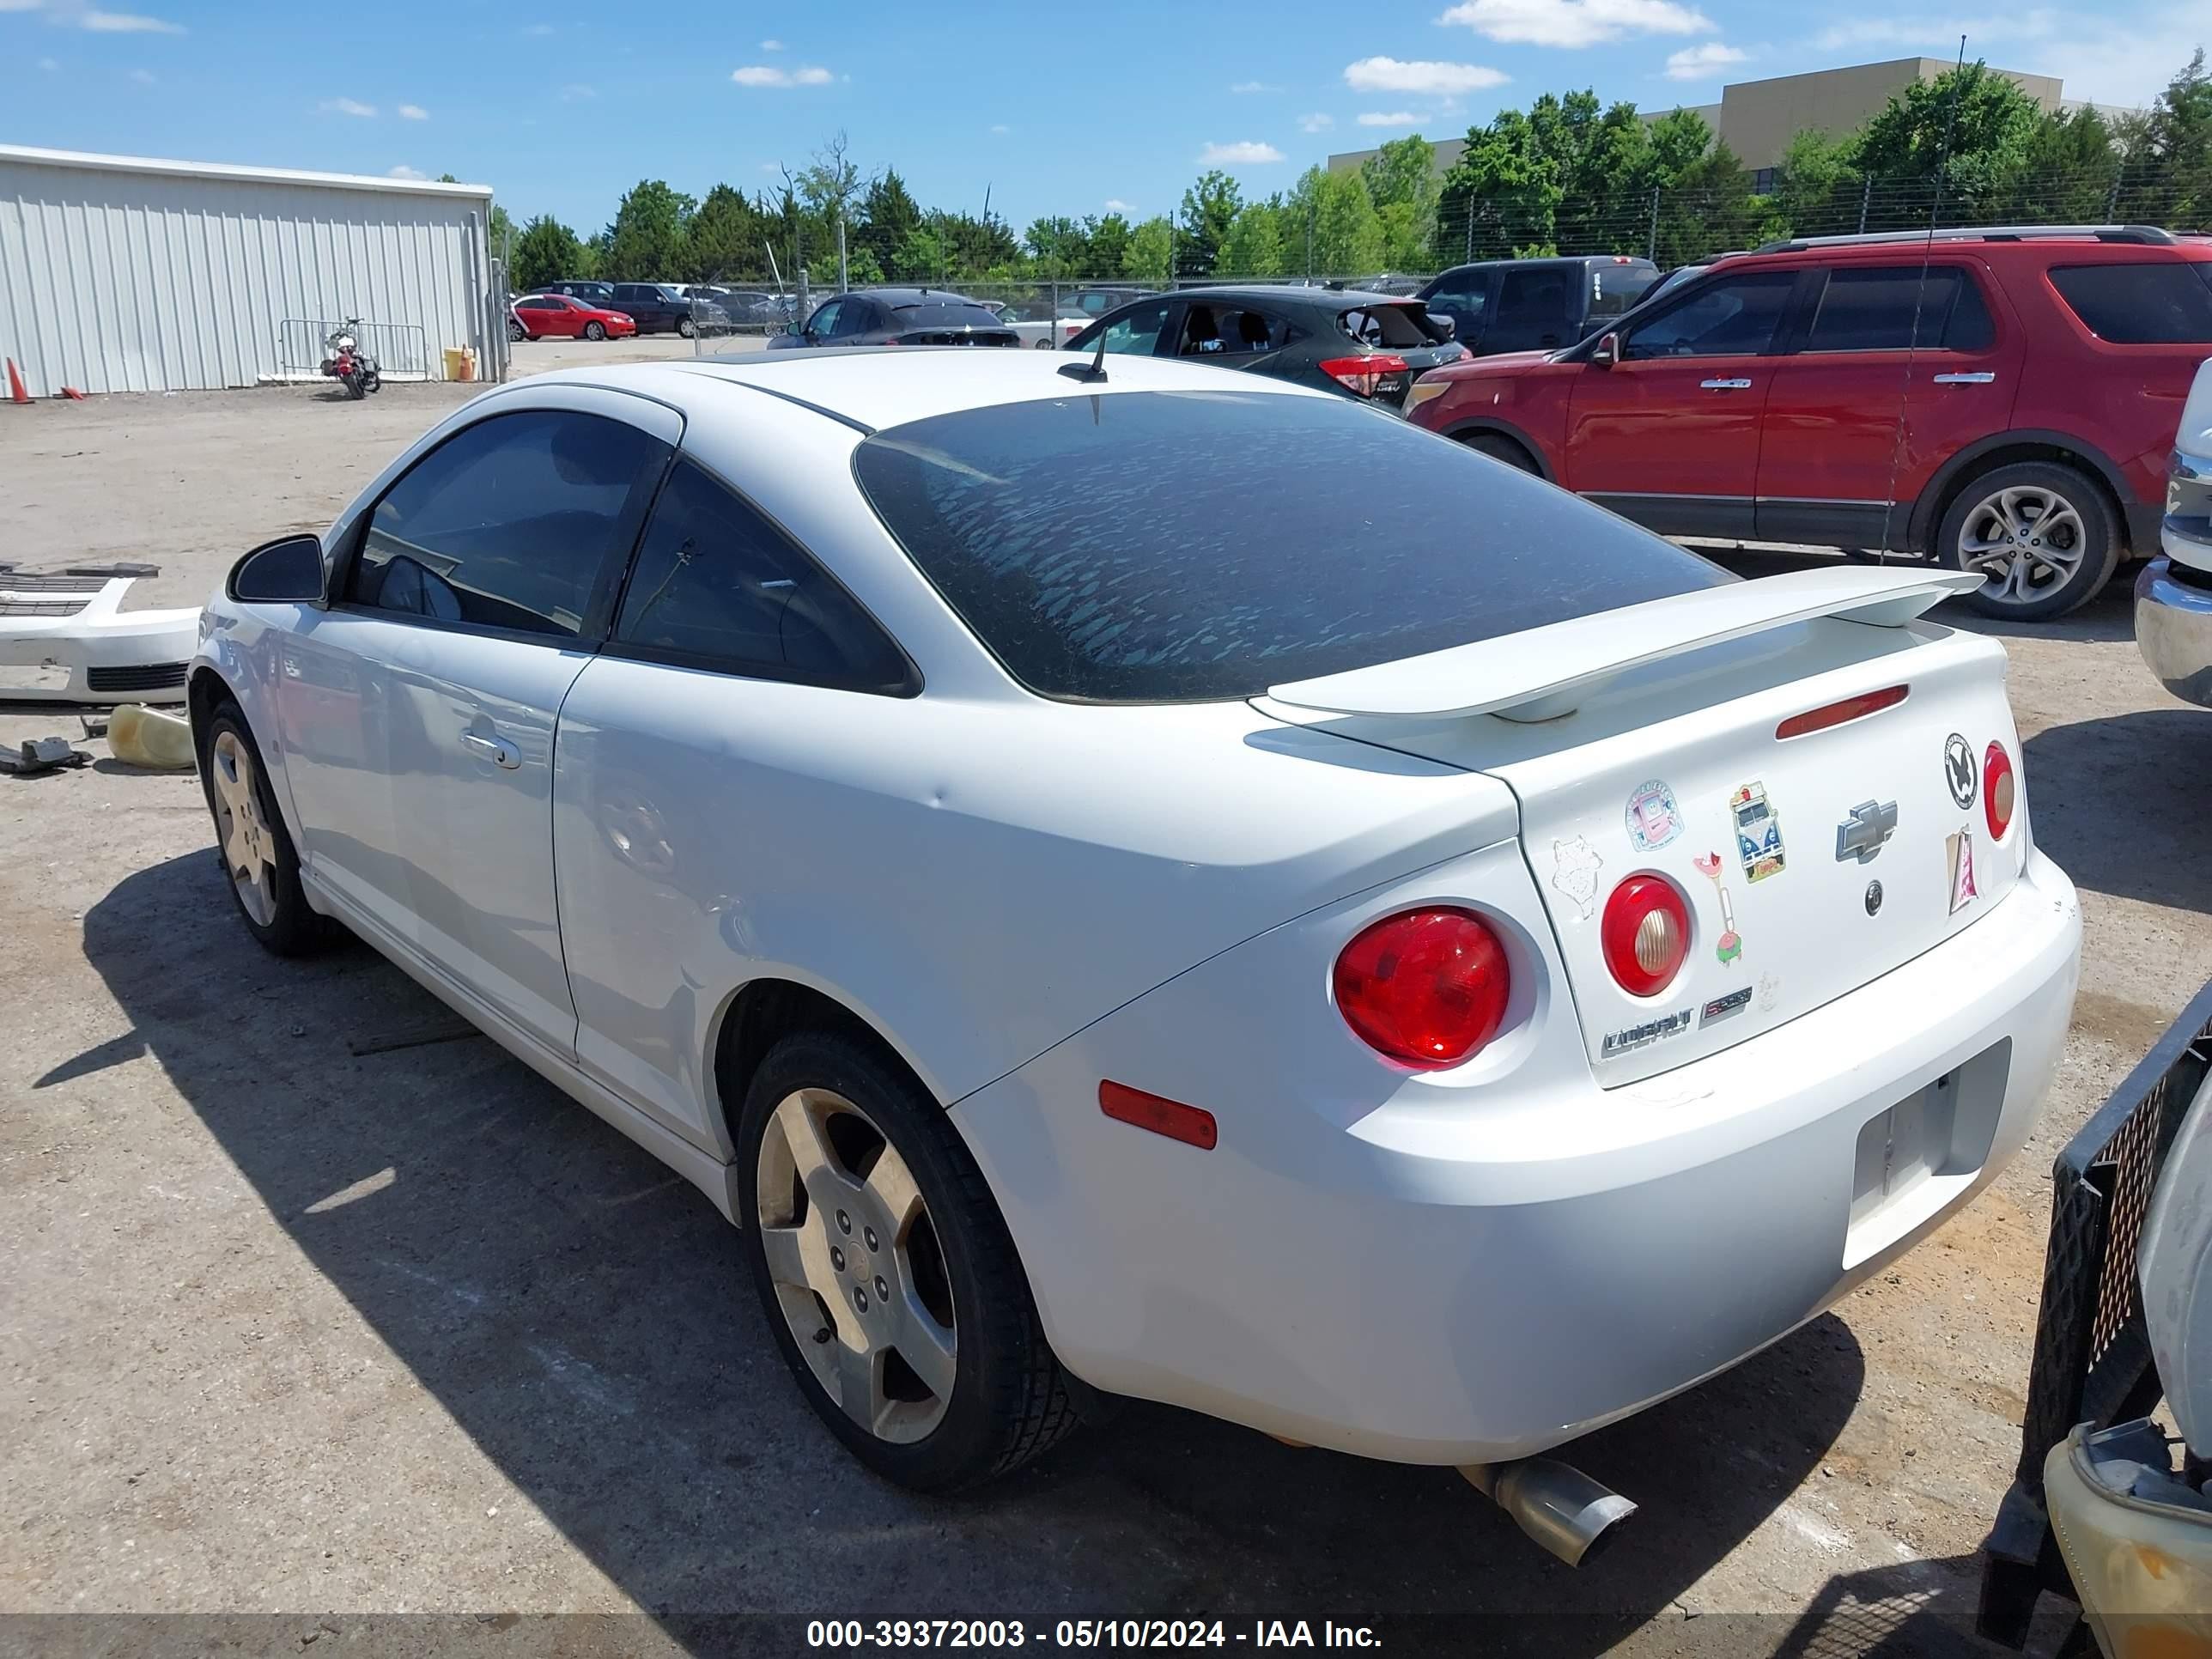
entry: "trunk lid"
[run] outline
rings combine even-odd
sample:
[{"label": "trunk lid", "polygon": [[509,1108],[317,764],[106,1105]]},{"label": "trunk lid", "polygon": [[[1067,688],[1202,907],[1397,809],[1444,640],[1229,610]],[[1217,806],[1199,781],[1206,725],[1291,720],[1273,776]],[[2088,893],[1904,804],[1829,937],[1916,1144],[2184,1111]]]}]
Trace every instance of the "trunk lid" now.
[{"label": "trunk lid", "polygon": [[[1855,990],[1974,924],[2013,884],[2030,844],[2023,793],[2002,841],[1989,836],[1980,787],[1987,745],[2002,743],[2019,774],[2020,748],[2003,688],[2003,652],[1994,642],[1926,623],[1876,626],[1825,614],[1699,639],[1625,670],[1517,700],[1516,714],[1572,702],[1571,712],[1518,720],[1493,713],[1293,714],[1382,746],[1492,775],[1515,791],[1525,857],[1555,932],[1589,1060],[1601,1085],[1632,1083],[1727,1048]],[[1642,872],[1662,875],[1680,893],[1692,918],[1689,956],[1659,995],[1632,996],[1607,969],[1600,932],[1607,898],[1625,878]],[[1784,738],[1777,730],[1793,717],[1902,685],[1902,701],[1835,726]],[[1572,675],[1571,641],[1553,641],[1554,677]],[[1754,583],[1711,591],[1741,601]],[[1373,690],[1338,702],[1390,702]]]}]

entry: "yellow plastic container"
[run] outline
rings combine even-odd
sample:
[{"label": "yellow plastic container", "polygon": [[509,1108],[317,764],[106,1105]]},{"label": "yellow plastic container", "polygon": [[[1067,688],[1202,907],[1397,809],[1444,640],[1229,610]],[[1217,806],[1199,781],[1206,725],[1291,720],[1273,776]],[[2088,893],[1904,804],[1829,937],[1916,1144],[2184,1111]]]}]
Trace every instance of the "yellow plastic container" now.
[{"label": "yellow plastic container", "polygon": [[477,359],[474,349],[468,347],[449,348],[443,350],[445,378],[449,381],[472,382],[477,379]]},{"label": "yellow plastic container", "polygon": [[126,764],[155,769],[190,769],[196,764],[190,723],[183,714],[134,704],[124,704],[112,710],[107,734],[113,758]]}]

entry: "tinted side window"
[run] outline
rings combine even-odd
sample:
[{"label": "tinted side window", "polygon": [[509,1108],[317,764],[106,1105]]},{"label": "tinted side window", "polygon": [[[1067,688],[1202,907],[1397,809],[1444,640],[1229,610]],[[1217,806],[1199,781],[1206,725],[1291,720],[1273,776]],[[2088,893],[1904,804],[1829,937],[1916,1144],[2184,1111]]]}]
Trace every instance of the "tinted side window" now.
[{"label": "tinted side window", "polygon": [[622,422],[571,411],[536,410],[495,416],[464,429],[423,458],[386,492],[369,516],[362,550],[349,574],[347,600],[383,611],[565,637],[577,635],[603,571],[625,554],[642,502],[638,488],[665,453],[660,441]]},{"label": "tinted side window", "polygon": [[910,678],[905,659],[879,628],[824,571],[757,512],[691,462],[679,459],[655,504],[623,604],[615,635],[624,642],[746,673],[872,690],[901,690]]},{"label": "tinted side window", "polygon": [[1561,267],[1510,268],[1503,274],[1493,320],[1498,326],[1535,326],[1564,323],[1570,318],[1574,272]]},{"label": "tinted side window", "polygon": [[1797,278],[1795,270],[1747,274],[1713,283],[1632,332],[1624,354],[1629,359],[1759,354],[1768,348]]},{"label": "tinted side window", "polygon": [[1906,349],[1915,343],[1915,318],[1918,349],[1984,349],[1993,339],[1993,325],[1975,281],[1960,267],[1932,267],[1923,271],[1917,266],[1832,270],[1828,274],[1802,349],[1810,352]]},{"label": "tinted side window", "polygon": [[2112,343],[2200,343],[2212,341],[2212,266],[2195,262],[2173,262],[2053,267],[2050,279],[2080,320],[2098,337]]},{"label": "tinted side window", "polygon": [[[1104,350],[1112,355],[1152,355],[1166,323],[1170,307],[1164,302],[1139,307],[1104,325]],[[1099,343],[1098,325],[1095,324],[1070,345],[1075,349],[1095,349]]]}]

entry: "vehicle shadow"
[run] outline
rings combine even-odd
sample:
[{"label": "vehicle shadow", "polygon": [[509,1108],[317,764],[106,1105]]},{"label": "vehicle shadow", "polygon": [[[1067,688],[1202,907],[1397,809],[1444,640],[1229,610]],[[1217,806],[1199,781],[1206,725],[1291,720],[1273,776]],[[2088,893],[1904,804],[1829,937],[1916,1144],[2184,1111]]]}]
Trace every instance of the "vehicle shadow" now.
[{"label": "vehicle shadow", "polygon": [[2205,778],[2212,775],[2212,714],[2178,706],[2132,712],[2047,728],[2024,741],[2023,754],[2035,841],[2078,884],[2093,891],[2212,915],[2212,872],[2202,853]]},{"label": "vehicle shadow", "polygon": [[1299,1449],[1199,1415],[1135,1403],[1025,1471],[969,1498],[933,1501],[890,1488],[861,1472],[804,1407],[754,1304],[734,1232],[689,1185],[485,1040],[449,1041],[356,1057],[349,1044],[439,1024],[443,1009],[370,950],[355,944],[303,963],[276,961],[254,945],[234,916],[213,856],[203,851],[131,874],[85,914],[84,947],[133,1030],[48,1071],[40,1087],[150,1054],[292,1241],[446,1412],[595,1566],[683,1641],[688,1621],[749,1611],[859,1617],[1009,1613],[1222,1618],[1498,1616],[1499,1640],[1526,1626],[1529,1652],[1597,1655],[1656,1619],[1680,1620],[1676,1599],[1759,1528],[1820,1463],[1859,1397],[1865,1362],[1850,1328],[1828,1315],[1701,1389],[1579,1443],[1573,1460],[1644,1505],[1604,1558],[1577,1574],[1541,1553],[1455,1474]]}]

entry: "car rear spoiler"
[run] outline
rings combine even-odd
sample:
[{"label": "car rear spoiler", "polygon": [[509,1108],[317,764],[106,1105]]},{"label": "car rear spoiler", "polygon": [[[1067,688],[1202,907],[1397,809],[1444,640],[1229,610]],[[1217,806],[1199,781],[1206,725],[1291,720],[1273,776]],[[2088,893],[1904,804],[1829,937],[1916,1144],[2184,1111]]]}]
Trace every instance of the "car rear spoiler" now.
[{"label": "car rear spoiler", "polygon": [[1338,714],[1429,718],[1493,714],[1516,720],[1544,720],[1570,712],[1593,690],[1643,665],[1805,621],[1830,617],[1875,626],[1900,627],[1944,599],[1978,589],[1984,579],[1976,573],[1844,566],[1729,583],[1528,629],[1521,633],[1269,688],[1268,697],[1287,705]]}]

